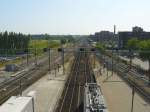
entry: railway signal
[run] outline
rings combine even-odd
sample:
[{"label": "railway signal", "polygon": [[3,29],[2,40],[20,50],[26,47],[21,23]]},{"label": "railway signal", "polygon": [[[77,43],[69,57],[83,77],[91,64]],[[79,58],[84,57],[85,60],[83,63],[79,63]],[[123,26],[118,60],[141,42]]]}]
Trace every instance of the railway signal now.
[{"label": "railway signal", "polygon": [[64,48],[58,48],[58,52],[61,52],[62,58],[63,71],[63,75],[64,73]]},{"label": "railway signal", "polygon": [[48,50],[48,48],[43,48],[43,52],[47,52]]},{"label": "railway signal", "polygon": [[[65,70],[64,69],[64,53],[69,52],[81,52],[94,53],[96,52],[96,49],[92,47],[86,47],[72,48],[66,48],[60,47],[62,48],[58,48],[57,51],[63,54],[61,54],[62,56],[62,60],[63,70],[63,75]],[[95,66],[95,56],[94,58],[94,68]],[[53,50],[55,50],[54,48]]]},{"label": "railway signal", "polygon": [[97,50],[95,48],[91,48],[91,51],[94,52]]},{"label": "railway signal", "polygon": [[78,49],[81,51],[79,52],[82,52],[86,50],[83,48]]},{"label": "railway signal", "polygon": [[56,49],[59,51],[57,52],[62,52],[64,50],[61,48]]}]

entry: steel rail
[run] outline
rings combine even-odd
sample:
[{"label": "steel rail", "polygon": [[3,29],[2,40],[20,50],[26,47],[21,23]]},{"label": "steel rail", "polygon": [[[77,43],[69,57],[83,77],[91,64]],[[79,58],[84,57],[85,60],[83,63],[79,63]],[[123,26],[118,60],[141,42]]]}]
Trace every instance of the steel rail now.
[{"label": "steel rail", "polygon": [[[118,63],[117,68],[117,70],[115,67],[116,72],[120,74],[119,76],[125,80],[129,85],[131,87],[133,87],[134,86],[136,91],[141,95],[142,95],[142,96],[146,101],[150,102],[150,94],[145,91],[144,88],[145,87],[147,86],[141,86],[139,85],[135,82],[129,78],[125,77],[129,75],[130,76],[134,78],[135,79],[142,81],[144,81],[143,84],[145,84],[145,81],[147,84],[147,80],[146,82],[145,79],[141,79],[141,77],[139,80],[139,76],[135,73],[137,72],[132,70],[126,72],[127,68],[127,65],[126,65],[122,63]],[[107,63],[108,62],[110,61],[108,60],[112,60],[111,59],[107,57],[108,59]],[[126,74],[126,76],[121,75],[123,74]]]},{"label": "steel rail", "polygon": [[[75,81],[74,85],[71,97],[71,100],[69,108],[69,112],[71,112],[71,108],[73,100],[74,97],[73,97],[76,85],[77,78],[78,72],[77,70],[75,73],[75,79],[74,83]],[[81,55],[80,54],[79,59],[77,65],[77,67],[79,67],[81,59]]]},{"label": "steel rail", "polygon": [[74,62],[73,69],[70,74],[72,75],[70,76],[69,80],[65,93],[63,100],[61,104],[61,106],[59,112],[63,112],[62,111],[66,97],[68,92],[70,83],[71,83],[71,78],[72,80],[74,70],[76,66],[76,62],[78,61],[78,57],[76,57]]}]

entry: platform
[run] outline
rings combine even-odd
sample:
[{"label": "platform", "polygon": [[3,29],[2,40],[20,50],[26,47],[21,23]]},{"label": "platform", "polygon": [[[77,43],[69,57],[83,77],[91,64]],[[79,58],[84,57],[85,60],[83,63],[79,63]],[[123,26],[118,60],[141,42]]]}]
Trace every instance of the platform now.
[{"label": "platform", "polygon": [[[54,69],[49,75],[49,73],[32,85],[23,92],[23,95],[25,95],[30,91],[36,91],[35,109],[35,112],[53,112],[53,111],[55,108],[57,104],[58,99],[59,99],[61,94],[64,87],[65,82],[68,75],[67,70],[66,71],[65,75],[61,74],[63,73],[62,68],[63,67],[61,67],[59,72],[56,72],[56,76],[55,78],[55,73]],[[66,69],[68,66],[70,66],[68,62],[65,66]]]}]

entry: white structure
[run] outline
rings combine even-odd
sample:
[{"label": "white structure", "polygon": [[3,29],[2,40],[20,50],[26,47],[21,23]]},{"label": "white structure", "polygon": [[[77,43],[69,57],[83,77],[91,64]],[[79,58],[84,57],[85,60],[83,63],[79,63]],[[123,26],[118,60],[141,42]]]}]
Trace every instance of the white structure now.
[{"label": "white structure", "polygon": [[85,87],[84,100],[84,112],[108,112],[108,109],[107,109],[105,101],[103,96],[100,90],[100,87],[95,83],[86,83]]},{"label": "white structure", "polygon": [[13,96],[9,99],[1,106],[0,107],[0,112],[34,112],[34,104],[35,92],[30,92],[28,96]]}]

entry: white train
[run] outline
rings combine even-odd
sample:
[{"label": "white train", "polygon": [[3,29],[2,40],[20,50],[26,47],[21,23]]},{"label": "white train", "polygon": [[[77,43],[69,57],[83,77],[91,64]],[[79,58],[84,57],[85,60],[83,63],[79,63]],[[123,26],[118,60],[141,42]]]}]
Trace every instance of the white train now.
[{"label": "white train", "polygon": [[84,112],[108,112],[108,110],[103,96],[99,86],[95,83],[86,83],[85,85],[84,100]]},{"label": "white train", "polygon": [[34,91],[32,91],[28,93],[27,96],[13,96],[8,99],[4,104],[0,105],[0,112],[35,112],[35,108],[33,107],[35,107],[35,103],[34,103],[36,96],[36,92]]}]

